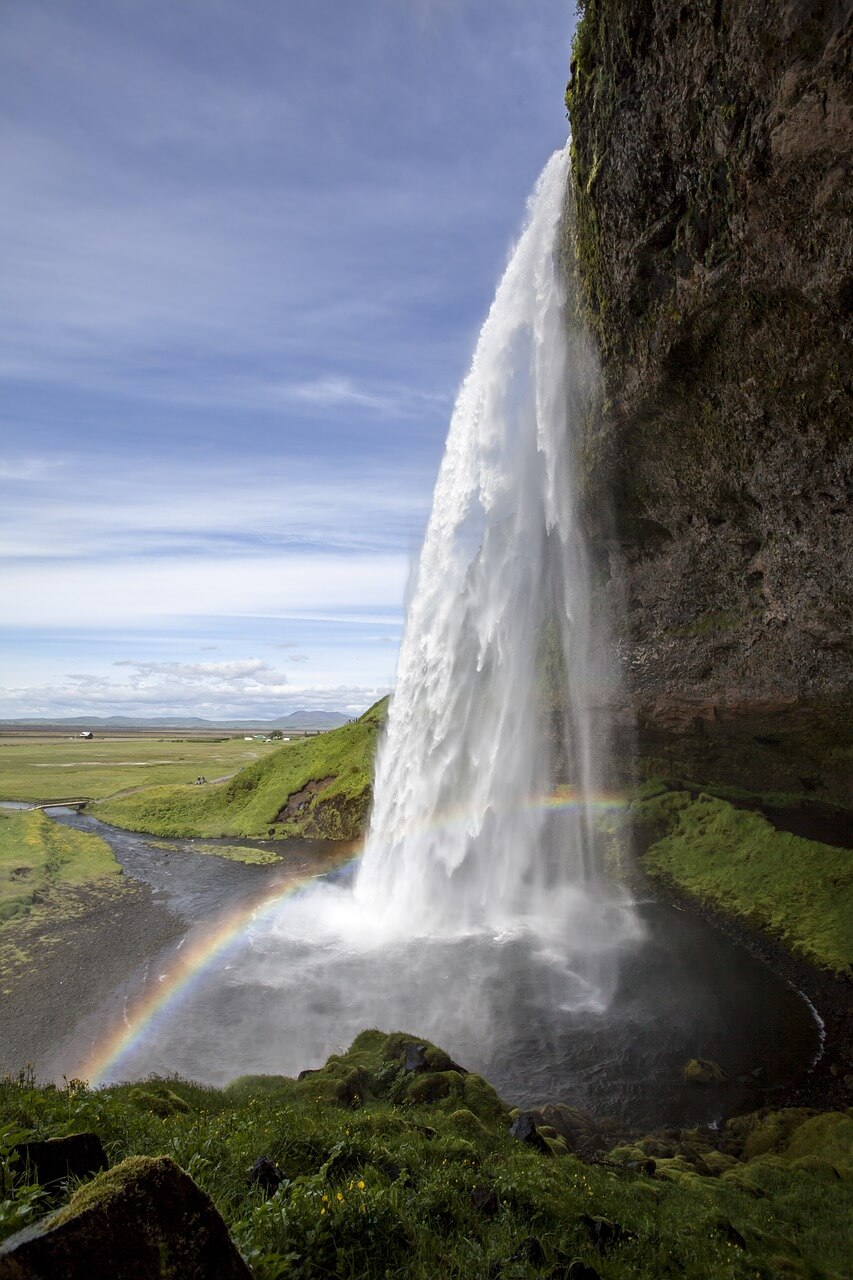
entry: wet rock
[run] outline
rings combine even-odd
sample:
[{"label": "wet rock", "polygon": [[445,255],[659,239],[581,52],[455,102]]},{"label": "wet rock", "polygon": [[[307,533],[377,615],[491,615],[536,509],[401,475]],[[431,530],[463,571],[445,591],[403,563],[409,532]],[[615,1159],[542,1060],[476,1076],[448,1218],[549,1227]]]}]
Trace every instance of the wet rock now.
[{"label": "wet rock", "polygon": [[720,1065],[712,1060],[695,1058],[689,1060],[685,1065],[682,1071],[682,1078],[687,1082],[702,1085],[717,1085],[726,1083],[728,1078]]},{"label": "wet rock", "polygon": [[19,1233],[0,1246],[0,1274],[4,1280],[128,1280],[160,1280],[165,1274],[185,1280],[252,1280],[250,1275],[210,1198],[169,1158],[133,1157],[81,1188],[66,1207],[35,1228]]},{"label": "wet rock", "polygon": [[545,1251],[540,1241],[535,1237],[530,1236],[522,1240],[510,1257],[510,1261],[524,1262],[535,1267],[541,1267],[546,1261]]},{"label": "wet rock", "polygon": [[283,1173],[269,1157],[262,1156],[255,1163],[249,1172],[249,1181],[260,1188],[264,1194],[268,1198],[275,1194],[285,1178]]},{"label": "wet rock", "polygon": [[521,1112],[510,1126],[509,1133],[512,1138],[545,1152],[549,1150],[546,1142],[539,1133],[533,1115],[528,1112]]},{"label": "wet rock", "polygon": [[471,1205],[478,1212],[486,1216],[493,1216],[499,1212],[500,1205],[498,1196],[493,1187],[476,1186],[471,1190],[470,1197]]},{"label": "wet rock", "polygon": [[587,1264],[580,1259],[575,1258],[551,1272],[551,1280],[601,1280],[599,1272],[593,1267]]},{"label": "wet rock", "polygon": [[423,1044],[408,1043],[405,1047],[404,1069],[408,1072],[418,1072],[427,1070],[428,1066],[427,1059],[427,1046]]},{"label": "wet rock", "polygon": [[624,1234],[623,1229],[620,1225],[604,1218],[583,1214],[579,1219],[587,1230],[593,1243],[599,1248],[604,1248],[622,1238]]},{"label": "wet rock", "polygon": [[56,1184],[70,1177],[82,1180],[107,1169],[108,1164],[99,1135],[92,1133],[79,1133],[64,1137],[18,1143],[12,1150],[18,1158],[17,1169],[29,1169],[33,1180],[46,1187]]}]

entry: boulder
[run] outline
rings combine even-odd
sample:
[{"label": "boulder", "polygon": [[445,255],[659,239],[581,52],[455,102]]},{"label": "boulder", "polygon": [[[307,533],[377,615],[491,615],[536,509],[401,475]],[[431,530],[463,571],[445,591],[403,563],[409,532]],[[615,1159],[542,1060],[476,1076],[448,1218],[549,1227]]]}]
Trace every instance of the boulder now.
[{"label": "boulder", "polygon": [[521,1112],[510,1126],[509,1133],[511,1137],[544,1152],[550,1151],[546,1141],[539,1133],[533,1115],[528,1112]]},{"label": "boulder", "polygon": [[19,1142],[12,1151],[18,1158],[17,1169],[23,1172],[28,1169],[33,1180],[46,1187],[56,1184],[70,1177],[83,1180],[107,1169],[108,1164],[99,1135],[92,1133],[79,1133],[40,1141]]},{"label": "boulder", "polygon": [[249,1172],[249,1179],[250,1183],[259,1187],[267,1198],[275,1194],[281,1184],[285,1179],[283,1173],[269,1157],[262,1156],[255,1163]]},{"label": "boulder", "polygon": [[682,1071],[682,1077],[686,1082],[703,1085],[717,1085],[726,1083],[728,1078],[719,1064],[712,1060],[695,1058],[689,1060],[685,1065]]},{"label": "boulder", "polygon": [[166,1275],[188,1280],[251,1280],[251,1274],[241,1258],[211,1200],[171,1158],[132,1157],[80,1189],[67,1206],[36,1226],[14,1235],[0,1247],[0,1280],[131,1280],[159,1280]]},{"label": "boulder", "polygon": [[408,1043],[405,1047],[404,1069],[408,1072],[418,1072],[427,1070],[428,1065],[427,1060],[427,1046],[423,1044]]},{"label": "boulder", "polygon": [[499,1212],[500,1204],[498,1195],[493,1187],[477,1185],[472,1188],[470,1195],[470,1201],[473,1209],[485,1216],[494,1216]]}]

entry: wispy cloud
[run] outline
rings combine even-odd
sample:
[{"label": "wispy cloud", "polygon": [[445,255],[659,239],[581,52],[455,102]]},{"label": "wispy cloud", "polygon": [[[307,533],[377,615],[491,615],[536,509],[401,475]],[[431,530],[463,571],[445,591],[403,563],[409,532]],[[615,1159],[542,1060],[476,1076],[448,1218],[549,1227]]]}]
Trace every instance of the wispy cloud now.
[{"label": "wispy cloud", "polygon": [[[0,687],[0,716],[12,718],[83,714],[130,714],[146,716],[188,714],[213,718],[253,717],[270,718],[306,707],[358,714],[388,692],[388,685],[326,684],[292,684],[284,680],[240,678],[209,674],[203,677],[184,671],[166,672],[139,671],[124,682],[93,674],[78,674],[61,681],[17,687]],[[276,672],[257,673],[272,677]]]},{"label": "wispy cloud", "polygon": [[[19,686],[19,705],[82,707],[234,705],[250,696],[222,674],[191,675],[214,648],[223,664],[268,651],[279,633],[296,647],[280,651],[285,683],[256,681],[272,697],[361,709],[390,680],[406,582],[422,533],[452,401],[536,171],[565,136],[562,96],[570,37],[566,0],[366,0],[360,5],[192,0],[68,6],[59,0],[11,0],[0,6],[0,165],[8,197],[0,206],[0,423],[5,445],[0,471],[0,642],[5,683]],[[152,669],[111,666],[142,655]],[[153,670],[159,661],[183,664],[184,671]]]},{"label": "wispy cloud", "polygon": [[205,558],[178,556],[156,559],[144,557],[114,560],[106,564],[73,562],[66,564],[46,562],[0,566],[0,594],[4,600],[4,626],[19,628],[157,626],[170,619],[239,617],[280,618],[304,615],[343,614],[355,610],[399,609],[409,572],[408,557],[388,554],[277,553],[265,556]]}]

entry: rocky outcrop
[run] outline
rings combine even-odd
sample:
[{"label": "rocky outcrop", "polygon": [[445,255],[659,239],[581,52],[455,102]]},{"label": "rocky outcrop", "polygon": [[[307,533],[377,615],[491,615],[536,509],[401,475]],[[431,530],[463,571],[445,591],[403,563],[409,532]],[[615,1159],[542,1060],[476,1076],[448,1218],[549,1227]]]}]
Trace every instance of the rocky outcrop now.
[{"label": "rocky outcrop", "polygon": [[[807,738],[850,686],[850,340],[851,264],[849,172],[853,141],[850,93],[851,5],[847,0],[587,0],[574,48],[567,99],[573,139],[573,172],[566,234],[580,267],[582,307],[598,341],[603,371],[602,396],[584,444],[583,467],[587,519],[603,562],[611,558],[611,592],[626,604],[619,640],[634,704],[643,716],[680,705],[692,733],[697,722],[751,716],[756,703],[809,720]],[[616,494],[613,522],[601,519],[603,492]]]},{"label": "rocky outcrop", "polygon": [[169,1158],[132,1157],[80,1189],[65,1208],[39,1225],[7,1240],[0,1250],[0,1277],[4,1280],[144,1280],[173,1276],[188,1280],[206,1280],[214,1275],[222,1280],[250,1280],[250,1272],[232,1243],[225,1225],[209,1197]]}]

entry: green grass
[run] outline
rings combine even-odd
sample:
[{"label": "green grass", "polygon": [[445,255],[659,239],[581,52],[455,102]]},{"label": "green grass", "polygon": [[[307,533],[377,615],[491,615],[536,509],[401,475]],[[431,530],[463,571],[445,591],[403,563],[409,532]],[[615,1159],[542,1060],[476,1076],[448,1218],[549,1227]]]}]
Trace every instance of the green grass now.
[{"label": "green grass", "polygon": [[52,891],[102,880],[120,874],[120,868],[112,852],[105,842],[96,836],[58,825],[39,811],[0,811],[0,924],[27,914]]},{"label": "green grass", "polygon": [[[238,861],[248,865],[271,865],[279,861],[279,856],[274,850],[240,845],[227,845],[202,842],[195,840],[188,851],[194,854],[204,854],[223,858],[230,861]],[[153,840],[149,842],[152,847],[165,849],[175,853],[175,846],[172,842]]]},{"label": "green grass", "polygon": [[[652,1175],[631,1170],[626,1163],[643,1145],[618,1148],[598,1163],[584,1163],[557,1141],[543,1154],[508,1137],[509,1112],[484,1080],[448,1069],[448,1058],[434,1048],[428,1073],[412,1077],[400,1067],[406,1036],[365,1031],[346,1053],[300,1082],[274,1077],[245,1078],[220,1091],[173,1079],[90,1091],[76,1081],[66,1088],[37,1088],[25,1077],[0,1082],[0,1237],[36,1219],[49,1207],[11,1156],[13,1142],[86,1130],[99,1133],[112,1165],[128,1157],[170,1154],[213,1199],[258,1280],[401,1277],[407,1280],[564,1277],[572,1260],[580,1259],[605,1280],[659,1280],[663,1277],[732,1280],[842,1276],[846,1269],[851,1207],[850,1119],[839,1113],[786,1112],[742,1117],[714,1135],[681,1134],[675,1157],[658,1160]],[[262,1154],[275,1161],[286,1179],[269,1200],[248,1180],[247,1171]],[[85,1185],[65,1217],[109,1192],[110,1177]],[[590,1228],[595,1217],[613,1226],[613,1240],[596,1244]],[[476,1188],[495,1196],[485,1211],[471,1198]]]},{"label": "green grass", "polygon": [[[155,787],[94,805],[93,814],[104,821],[121,827],[167,837],[294,836],[353,839],[362,833],[369,806],[377,735],[384,721],[386,703],[384,699],[358,720],[322,735],[289,743],[246,768],[227,781],[214,786]],[[330,783],[308,797],[304,811],[285,820],[277,817],[289,798],[310,784],[328,779]]]},{"label": "green grass", "polygon": [[702,794],[695,802],[685,791],[658,791],[650,784],[630,809],[636,827],[648,849],[641,861],[651,878],[668,881],[695,897],[774,935],[811,962],[836,972],[850,974],[853,963],[853,860],[849,851],[781,832],[759,814],[735,808],[724,800]]},{"label": "green grass", "polygon": [[139,736],[118,739],[103,737],[88,741],[77,738],[60,739],[22,735],[0,738],[0,798],[40,802],[53,799],[82,797],[103,798],[123,790],[142,786],[191,783],[199,774],[211,779],[230,774],[275,750],[275,744],[247,743],[241,739],[213,740],[195,740],[155,739]]}]

